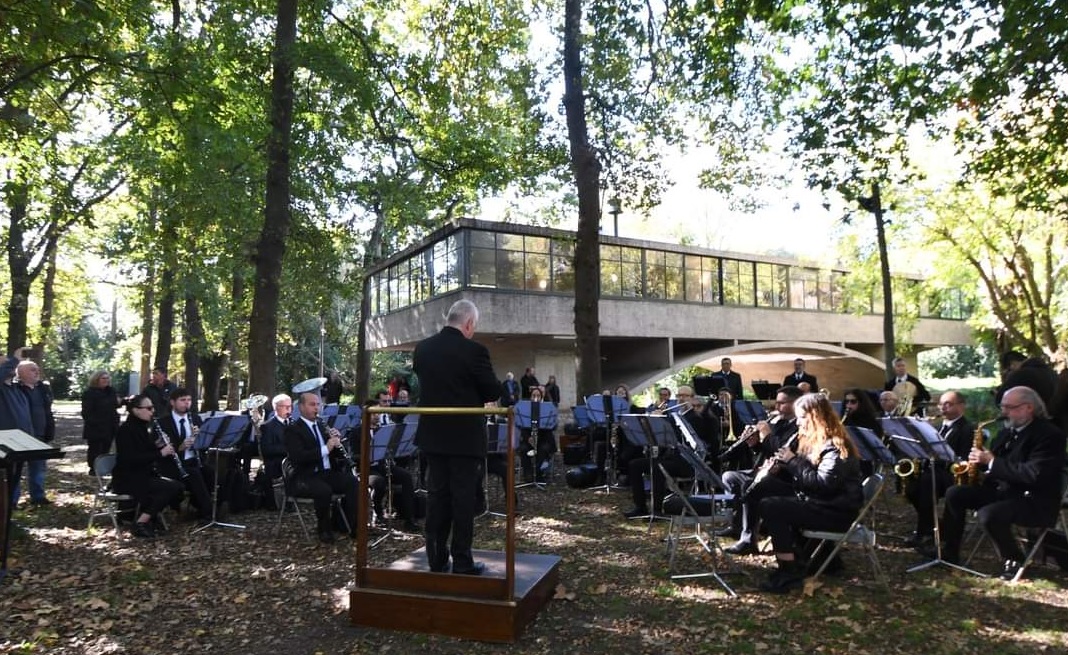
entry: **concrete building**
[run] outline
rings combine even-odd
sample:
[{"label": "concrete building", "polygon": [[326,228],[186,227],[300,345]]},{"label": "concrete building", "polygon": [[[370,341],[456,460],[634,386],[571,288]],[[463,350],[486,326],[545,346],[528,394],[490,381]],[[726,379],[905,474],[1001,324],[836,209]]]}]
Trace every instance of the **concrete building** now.
[{"label": "concrete building", "polygon": [[[718,371],[720,356],[730,356],[747,386],[757,379],[780,383],[798,355],[806,360],[807,368],[833,394],[845,386],[881,387],[884,379],[881,299],[870,290],[859,291],[850,286],[847,271],[825,269],[782,258],[756,256],[601,235],[600,326],[603,387],[624,383],[636,391],[675,371],[694,364]],[[498,377],[534,366],[541,383],[554,374],[561,387],[562,404],[569,405],[579,396],[600,391],[575,389],[573,310],[575,233],[553,229],[464,220],[439,231],[370,270],[372,292],[368,347],[372,349],[409,350],[420,340],[440,329],[447,307],[463,296],[480,307],[481,319],[477,339],[489,347]],[[917,306],[901,307],[918,317],[908,337],[914,351],[973,342],[965,319],[970,312],[958,291],[927,297]],[[898,289],[922,283],[915,276],[895,278]]]}]

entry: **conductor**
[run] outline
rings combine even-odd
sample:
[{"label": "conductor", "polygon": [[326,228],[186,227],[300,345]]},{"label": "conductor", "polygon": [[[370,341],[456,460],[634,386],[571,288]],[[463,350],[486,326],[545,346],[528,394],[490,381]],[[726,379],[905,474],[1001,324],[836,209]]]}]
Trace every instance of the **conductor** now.
[{"label": "conductor", "polygon": [[[482,477],[487,447],[484,419],[481,415],[428,415],[420,417],[416,435],[416,444],[426,456],[428,467],[427,485],[428,495],[425,525],[426,548],[429,567],[432,572],[448,572],[450,553],[452,558],[452,573],[478,575],[484,571],[484,564],[474,561],[471,551],[476,510],[476,491]],[[422,407],[458,407],[479,408],[498,399],[500,390],[486,347],[472,340],[479,317],[478,308],[469,300],[459,300],[451,306],[446,317],[446,325],[439,333],[420,342],[414,351],[413,368],[419,380]]]}]

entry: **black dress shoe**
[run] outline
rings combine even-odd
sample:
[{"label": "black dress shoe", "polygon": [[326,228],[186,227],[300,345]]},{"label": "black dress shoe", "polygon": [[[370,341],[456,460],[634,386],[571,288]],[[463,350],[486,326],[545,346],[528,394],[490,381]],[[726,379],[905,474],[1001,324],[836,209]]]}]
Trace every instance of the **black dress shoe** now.
[{"label": "black dress shoe", "polygon": [[150,539],[155,537],[154,531],[150,523],[146,522],[137,522],[133,528],[133,534],[140,538],[146,538]]},{"label": "black dress shoe", "polygon": [[752,543],[743,541],[739,541],[734,544],[724,549],[724,552],[735,555],[755,555],[759,554],[757,547]]},{"label": "black dress shoe", "polygon": [[1003,570],[999,577],[1003,580],[1008,581],[1012,581],[1015,577],[1020,568],[1020,563],[1015,560],[1006,560],[1003,566]]},{"label": "black dress shoe", "polygon": [[650,515],[647,508],[635,507],[623,513],[624,517],[629,519],[641,517]]},{"label": "black dress shoe", "polygon": [[318,537],[320,542],[329,544],[335,542],[335,537],[332,530],[323,530],[318,532]]},{"label": "black dress shoe", "polygon": [[483,574],[485,570],[485,564],[481,562],[475,562],[472,567],[468,569],[458,570],[454,568],[451,572],[455,574],[479,576]]},{"label": "black dress shoe", "polygon": [[407,533],[418,534],[422,533],[422,528],[417,522],[410,520],[404,520],[402,527],[402,531]]}]

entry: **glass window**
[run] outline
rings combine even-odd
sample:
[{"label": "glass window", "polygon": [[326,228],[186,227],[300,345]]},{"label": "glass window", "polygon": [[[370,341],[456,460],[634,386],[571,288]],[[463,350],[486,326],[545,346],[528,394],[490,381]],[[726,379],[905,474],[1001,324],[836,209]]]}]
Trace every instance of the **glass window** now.
[{"label": "glass window", "polygon": [[778,308],[787,306],[787,275],[788,267],[783,265],[766,263],[756,263],[757,306]]},{"label": "glass window", "polygon": [[496,283],[498,288],[507,289],[524,289],[523,255],[522,251],[498,250],[496,254],[497,274]]},{"label": "glass window", "polygon": [[529,253],[549,253],[549,239],[545,237],[525,236],[524,239],[524,250]]},{"label": "glass window", "polygon": [[528,253],[526,256],[526,265],[525,269],[526,279],[526,289],[532,291],[546,292],[550,290],[549,259],[548,254],[534,254]]},{"label": "glass window", "polygon": [[496,254],[495,250],[483,248],[472,248],[470,256],[470,285],[478,287],[496,287]]},{"label": "glass window", "polygon": [[502,233],[497,234],[497,245],[500,249],[516,251],[522,251],[524,248],[524,237],[521,235]]},{"label": "glass window", "polygon": [[484,248],[495,249],[496,247],[496,237],[495,233],[485,231],[473,230],[468,232],[471,246]]},{"label": "glass window", "polygon": [[553,276],[551,284],[553,291],[561,293],[573,293],[575,288],[575,274],[572,256],[567,256],[554,254],[552,258]]}]

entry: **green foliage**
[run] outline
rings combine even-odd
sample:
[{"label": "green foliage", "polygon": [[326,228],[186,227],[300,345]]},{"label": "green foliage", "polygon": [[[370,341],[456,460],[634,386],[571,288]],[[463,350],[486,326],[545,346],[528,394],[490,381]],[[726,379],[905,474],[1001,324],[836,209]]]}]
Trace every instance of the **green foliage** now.
[{"label": "green foliage", "polygon": [[922,352],[918,356],[919,374],[922,379],[956,377],[994,377],[998,370],[998,354],[990,344],[983,343],[976,346],[948,346]]}]

